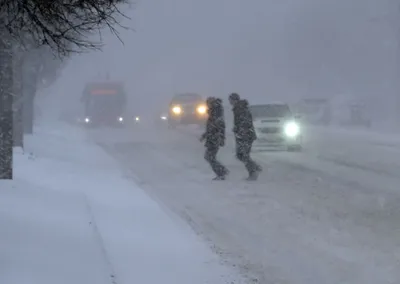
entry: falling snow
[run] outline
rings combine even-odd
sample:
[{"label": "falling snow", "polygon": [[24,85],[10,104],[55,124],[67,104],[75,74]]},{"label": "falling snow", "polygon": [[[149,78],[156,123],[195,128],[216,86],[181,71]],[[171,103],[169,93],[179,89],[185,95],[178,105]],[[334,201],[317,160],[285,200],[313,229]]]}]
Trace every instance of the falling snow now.
[{"label": "falling snow", "polygon": [[[0,283],[113,283],[270,284],[400,284],[400,159],[399,32],[399,4],[395,1],[369,0],[340,1],[314,0],[262,1],[218,0],[139,1],[134,7],[129,1],[83,1],[46,6],[34,13],[11,1],[1,6],[0,35],[0,213],[2,264]],[[81,3],[96,5],[89,9]]]}]

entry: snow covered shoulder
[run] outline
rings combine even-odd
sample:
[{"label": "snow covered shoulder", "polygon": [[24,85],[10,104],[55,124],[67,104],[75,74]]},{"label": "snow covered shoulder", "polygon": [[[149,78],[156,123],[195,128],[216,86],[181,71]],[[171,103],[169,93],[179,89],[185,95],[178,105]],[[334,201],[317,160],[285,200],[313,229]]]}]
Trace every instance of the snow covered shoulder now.
[{"label": "snow covered shoulder", "polygon": [[37,129],[36,133],[26,141],[27,147],[25,153],[16,152],[14,156],[15,181],[0,181],[0,224],[2,231],[0,238],[1,254],[0,283],[15,284],[29,283],[56,284],[149,283],[193,284],[208,283],[242,283],[233,270],[219,264],[219,259],[181,222],[165,212],[136,185],[130,180],[124,179],[116,163],[99,148],[89,142],[79,130],[65,125],[57,126],[57,131],[44,127]]}]

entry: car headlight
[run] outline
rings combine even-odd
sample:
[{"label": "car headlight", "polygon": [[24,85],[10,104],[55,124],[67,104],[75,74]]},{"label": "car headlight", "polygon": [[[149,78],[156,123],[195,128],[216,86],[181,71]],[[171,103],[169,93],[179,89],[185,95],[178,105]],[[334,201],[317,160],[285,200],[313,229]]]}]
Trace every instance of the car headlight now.
[{"label": "car headlight", "polygon": [[175,114],[180,114],[182,111],[181,107],[177,106],[176,106],[172,108],[172,112]]},{"label": "car headlight", "polygon": [[140,117],[136,116],[135,119],[135,121],[140,121]]},{"label": "car headlight", "polygon": [[197,112],[200,114],[205,114],[207,110],[208,109],[204,106],[200,106],[197,108]]},{"label": "car headlight", "polygon": [[119,122],[123,122],[124,118],[123,120],[123,117],[120,117],[118,118]]},{"label": "car headlight", "polygon": [[91,122],[90,121],[90,120],[87,116],[85,119],[86,124],[87,123]]},{"label": "car headlight", "polygon": [[165,116],[161,116],[161,120],[167,120],[167,117]]},{"label": "car headlight", "polygon": [[295,122],[294,121],[286,123],[284,127],[284,131],[285,135],[291,138],[297,137],[298,136],[300,132],[300,128],[298,124]]}]

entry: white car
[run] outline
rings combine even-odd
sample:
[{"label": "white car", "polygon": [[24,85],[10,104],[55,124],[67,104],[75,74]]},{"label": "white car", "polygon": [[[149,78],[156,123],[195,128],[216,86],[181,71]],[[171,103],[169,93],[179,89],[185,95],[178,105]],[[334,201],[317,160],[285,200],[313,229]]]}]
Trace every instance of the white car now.
[{"label": "white car", "polygon": [[300,125],[294,114],[292,113],[288,104],[281,103],[271,104],[253,105],[249,107],[253,117],[253,122],[257,137],[257,139],[252,146],[256,150],[264,150],[272,147],[277,148],[275,147],[283,148],[290,151],[300,151],[302,148],[302,133]]}]

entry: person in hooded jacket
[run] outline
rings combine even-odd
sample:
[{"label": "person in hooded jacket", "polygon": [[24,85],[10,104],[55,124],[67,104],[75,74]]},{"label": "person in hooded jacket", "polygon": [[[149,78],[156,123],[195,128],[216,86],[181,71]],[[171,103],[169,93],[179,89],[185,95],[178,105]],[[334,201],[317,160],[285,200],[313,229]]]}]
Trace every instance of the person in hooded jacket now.
[{"label": "person in hooded jacket", "polygon": [[229,101],[233,107],[234,125],[233,130],[235,138],[236,144],[236,156],[240,161],[244,163],[247,170],[249,174],[248,180],[253,180],[257,179],[259,173],[262,169],[255,161],[251,159],[250,154],[253,143],[257,138],[253,123],[253,118],[248,106],[248,101],[240,99],[240,96],[236,93],[232,93],[229,97]]},{"label": "person in hooded jacket", "polygon": [[208,119],[206,125],[206,129],[205,133],[201,136],[200,141],[205,141],[205,145],[206,149],[204,158],[210,165],[213,171],[216,175],[215,180],[224,180],[228,172],[225,166],[220,163],[216,158],[219,148],[224,146],[225,142],[225,124],[223,111],[222,100],[217,98],[211,97],[207,99],[208,115]]}]

